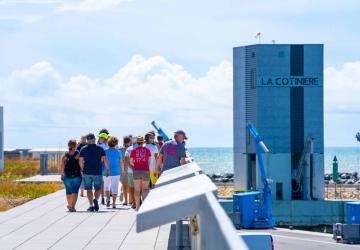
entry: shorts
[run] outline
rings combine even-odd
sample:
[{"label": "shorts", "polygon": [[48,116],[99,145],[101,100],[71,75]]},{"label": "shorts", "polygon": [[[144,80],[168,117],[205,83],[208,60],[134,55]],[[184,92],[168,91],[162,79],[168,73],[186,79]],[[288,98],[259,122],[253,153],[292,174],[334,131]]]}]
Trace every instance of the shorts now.
[{"label": "shorts", "polygon": [[82,179],[81,176],[75,177],[68,177],[64,176],[64,184],[66,192],[66,195],[77,194],[78,194],[79,189],[81,184]]},{"label": "shorts", "polygon": [[117,195],[118,193],[120,177],[120,175],[116,175],[118,176],[112,176],[104,177],[104,191],[106,192],[110,192],[111,190],[112,195]]},{"label": "shorts", "polygon": [[128,183],[128,177],[127,172],[126,170],[125,175],[121,175],[120,177],[120,181],[123,185],[127,185]]},{"label": "shorts", "polygon": [[84,184],[83,175],[81,178],[81,184],[80,188],[84,189]]},{"label": "shorts", "polygon": [[155,185],[158,179],[158,177],[156,177],[154,171],[150,171],[150,180],[153,186],[154,185]]},{"label": "shorts", "polygon": [[94,188],[96,190],[100,190],[102,185],[103,180],[103,176],[101,175],[88,175],[84,174],[83,176],[84,184],[84,189],[87,190],[92,190]]},{"label": "shorts", "polygon": [[134,188],[133,173],[132,172],[128,172],[127,174],[128,182],[128,187],[130,188]]},{"label": "shorts", "polygon": [[149,171],[139,170],[134,170],[133,173],[133,178],[134,180],[141,179],[145,181],[149,181],[150,179],[150,175]]}]

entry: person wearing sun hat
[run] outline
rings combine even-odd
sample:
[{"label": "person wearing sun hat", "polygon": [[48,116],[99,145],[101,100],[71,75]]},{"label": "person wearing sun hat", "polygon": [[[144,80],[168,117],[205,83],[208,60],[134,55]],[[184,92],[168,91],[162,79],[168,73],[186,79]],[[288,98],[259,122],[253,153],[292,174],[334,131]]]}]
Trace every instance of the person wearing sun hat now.
[{"label": "person wearing sun hat", "polygon": [[116,200],[119,189],[120,177],[125,175],[124,170],[124,166],[121,152],[117,149],[118,141],[119,141],[117,137],[112,136],[108,138],[109,149],[105,150],[106,155],[109,164],[110,174],[108,177],[104,177],[104,186],[106,197],[106,206],[109,207],[110,205],[110,192],[113,199],[113,208],[116,208]]},{"label": "person wearing sun hat", "polygon": [[140,206],[140,199],[144,200],[148,194],[149,186],[149,179],[150,181],[149,174],[150,168],[151,154],[150,150],[144,146],[144,137],[138,136],[136,140],[138,147],[132,150],[130,156],[130,163],[133,169],[133,175],[135,192],[135,196],[136,210],[138,210]]}]

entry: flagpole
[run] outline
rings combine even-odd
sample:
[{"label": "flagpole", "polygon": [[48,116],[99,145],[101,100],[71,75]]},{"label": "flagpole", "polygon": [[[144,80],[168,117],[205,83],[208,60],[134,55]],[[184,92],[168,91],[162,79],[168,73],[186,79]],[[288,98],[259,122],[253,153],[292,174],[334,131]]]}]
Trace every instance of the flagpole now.
[{"label": "flagpole", "polygon": [[258,32],[255,37],[256,38],[258,39],[258,43],[261,44],[261,32]]}]

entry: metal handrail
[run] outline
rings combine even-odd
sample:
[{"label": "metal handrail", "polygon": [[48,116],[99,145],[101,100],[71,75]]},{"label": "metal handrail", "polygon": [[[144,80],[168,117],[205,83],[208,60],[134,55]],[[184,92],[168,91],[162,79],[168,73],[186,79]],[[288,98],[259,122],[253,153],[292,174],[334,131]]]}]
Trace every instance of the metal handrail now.
[{"label": "metal handrail", "polygon": [[[162,178],[167,177],[167,183],[150,191],[139,210],[137,216],[137,232],[140,232],[186,218],[190,221],[191,234],[190,232],[191,249],[198,250],[207,249],[205,250],[232,249],[248,249],[247,245],[237,233],[230,219],[217,200],[214,194],[218,189],[207,176],[202,174],[187,175],[187,178],[180,178],[174,173],[172,177],[174,181],[169,181],[169,174],[165,171],[163,176],[160,176],[158,181],[162,182]],[[190,168],[190,164],[179,166],[182,168]],[[191,162],[193,168],[196,162]],[[167,170],[175,173],[177,171],[171,170]]]}]

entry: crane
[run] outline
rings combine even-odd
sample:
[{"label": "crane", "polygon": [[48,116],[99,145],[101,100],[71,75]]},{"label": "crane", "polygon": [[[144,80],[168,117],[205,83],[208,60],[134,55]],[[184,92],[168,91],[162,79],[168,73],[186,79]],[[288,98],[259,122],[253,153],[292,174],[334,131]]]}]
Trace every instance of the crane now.
[{"label": "crane", "polygon": [[152,121],[151,123],[153,127],[154,127],[158,134],[163,136],[164,143],[165,142],[166,142],[170,140],[170,139],[167,135],[158,125],[155,121]]},{"label": "crane", "polygon": [[270,228],[275,225],[275,221],[272,216],[271,209],[271,189],[269,185],[269,181],[267,177],[265,168],[262,156],[262,152],[266,153],[270,152],[262,140],[259,134],[256,129],[251,122],[248,122],[247,127],[250,134],[253,138],[255,145],[257,158],[258,160],[258,165],[260,170],[262,185],[263,185],[262,190],[260,194],[260,198],[259,202],[260,202],[258,209],[256,212],[254,227],[257,228]]},{"label": "crane", "polygon": [[[313,166],[312,157],[315,139],[311,136],[309,136],[306,141],[300,158],[298,163],[298,167],[293,174],[292,183],[292,195],[293,199],[298,199],[307,200],[309,195],[308,194],[309,184],[310,186],[310,199],[315,200],[312,193]],[[310,171],[310,184],[307,179],[309,174],[308,171],[308,167]]]},{"label": "crane", "polygon": [[265,168],[262,156],[262,153],[270,153],[269,149],[265,145],[256,129],[249,121],[246,127],[253,139],[255,144],[257,158],[261,176],[262,187],[262,191],[256,191],[240,193],[233,194],[233,212],[240,212],[240,226],[244,228],[256,229],[260,229],[271,228],[275,226],[275,220],[272,215],[271,208],[271,189],[269,185],[269,180],[267,177]]}]

